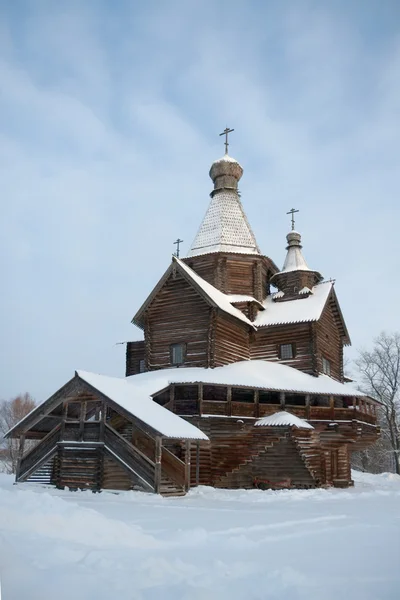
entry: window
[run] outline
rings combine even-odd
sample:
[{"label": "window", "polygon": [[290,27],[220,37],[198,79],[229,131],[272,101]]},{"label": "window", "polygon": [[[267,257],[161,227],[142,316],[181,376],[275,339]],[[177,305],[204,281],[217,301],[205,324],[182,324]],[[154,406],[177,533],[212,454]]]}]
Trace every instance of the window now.
[{"label": "window", "polygon": [[184,363],[185,347],[186,345],[182,343],[178,344],[171,344],[170,349],[171,359],[171,363],[174,365],[179,365]]},{"label": "window", "polygon": [[139,361],[139,373],[141,373],[145,372],[145,361],[146,360],[142,359],[140,360]]},{"label": "window", "polygon": [[255,391],[246,389],[240,388],[232,388],[232,391],[231,398],[233,402],[238,402],[253,403],[254,401],[254,392]]},{"label": "window", "polygon": [[280,359],[285,360],[291,359],[294,358],[295,354],[295,345],[293,344],[281,344],[279,347],[279,355]]},{"label": "window", "polygon": [[329,360],[324,357],[322,357],[322,369],[323,373],[330,376],[331,374],[331,364]]}]

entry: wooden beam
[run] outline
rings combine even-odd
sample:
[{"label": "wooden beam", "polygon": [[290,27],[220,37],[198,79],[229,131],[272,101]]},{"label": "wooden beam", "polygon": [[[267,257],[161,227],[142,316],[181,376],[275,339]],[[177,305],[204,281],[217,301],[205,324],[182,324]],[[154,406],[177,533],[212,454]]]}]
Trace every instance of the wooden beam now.
[{"label": "wooden beam", "polygon": [[185,447],[185,490],[189,492],[190,486],[190,481],[191,459],[191,444],[190,440],[186,440]]},{"label": "wooden beam", "polygon": [[16,468],[16,472],[15,481],[17,481],[19,476],[20,468],[21,461],[23,456],[25,441],[25,434],[21,434],[19,440],[19,446],[17,462]]},{"label": "wooden beam", "polygon": [[334,400],[334,396],[330,396],[329,398],[330,410],[330,416],[331,420],[334,420],[335,418],[335,409]]},{"label": "wooden beam", "polygon": [[159,436],[157,436],[155,442],[155,481],[154,483],[155,493],[159,494],[161,487],[161,473],[162,467],[161,463],[162,457],[162,438]]},{"label": "wooden beam", "polygon": [[87,403],[88,402],[85,401],[81,402],[80,410],[79,429],[79,440],[83,442],[84,432],[84,425],[87,407]]},{"label": "wooden beam", "polygon": [[199,485],[200,477],[200,442],[197,442],[196,447],[196,483],[197,487]]},{"label": "wooden beam", "polygon": [[198,388],[198,392],[199,410],[199,415],[201,418],[203,411],[203,383],[199,383]]},{"label": "wooden beam", "polygon": [[257,389],[255,390],[254,391],[254,414],[255,418],[259,418],[259,390]]},{"label": "wooden beam", "polygon": [[170,410],[173,412],[175,412],[175,385],[173,384],[171,384],[170,389],[170,401],[169,399],[170,406]]},{"label": "wooden beam", "polygon": [[232,386],[228,386],[227,389],[227,414],[228,416],[232,416]]},{"label": "wooden beam", "polygon": [[311,398],[310,394],[307,394],[305,397],[305,415],[306,419],[310,419],[310,398]]},{"label": "wooden beam", "polygon": [[100,442],[104,442],[105,432],[106,419],[107,411],[107,403],[103,401],[101,412],[100,426],[99,433],[99,440]]},{"label": "wooden beam", "polygon": [[281,391],[280,394],[280,406],[281,410],[285,410],[285,392]]}]

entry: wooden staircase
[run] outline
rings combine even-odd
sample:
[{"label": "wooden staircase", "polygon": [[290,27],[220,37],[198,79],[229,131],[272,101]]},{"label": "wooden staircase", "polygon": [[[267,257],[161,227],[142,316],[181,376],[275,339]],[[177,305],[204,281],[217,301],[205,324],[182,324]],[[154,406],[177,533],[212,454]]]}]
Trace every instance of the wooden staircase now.
[{"label": "wooden staircase", "polygon": [[305,450],[301,449],[292,437],[290,428],[266,431],[267,436],[259,437],[256,446],[248,457],[242,462],[215,482],[215,487],[230,488],[252,488],[259,484],[263,487],[272,488],[292,487],[303,488],[315,487],[318,483],[314,474],[305,460]]},{"label": "wooden staircase", "polygon": [[25,481],[29,483],[34,483],[45,484],[49,485],[53,483],[54,455],[53,457],[43,464],[29,476]]}]

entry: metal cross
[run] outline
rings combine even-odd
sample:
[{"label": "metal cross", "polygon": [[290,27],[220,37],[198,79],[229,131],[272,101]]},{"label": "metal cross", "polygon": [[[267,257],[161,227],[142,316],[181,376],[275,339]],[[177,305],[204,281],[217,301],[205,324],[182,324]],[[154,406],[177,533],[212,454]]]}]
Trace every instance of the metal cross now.
[{"label": "metal cross", "polygon": [[229,147],[228,138],[228,134],[234,131],[234,129],[229,129],[231,128],[226,127],[224,131],[218,135],[222,136],[225,135],[225,154],[228,154],[228,145]]},{"label": "metal cross", "polygon": [[176,257],[179,258],[180,247],[180,243],[183,243],[183,239],[182,241],[179,237],[174,243],[176,246],[177,244],[177,250],[175,254]]},{"label": "metal cross", "polygon": [[286,213],[287,214],[291,214],[291,218],[292,230],[294,230],[295,226],[294,213],[300,212],[299,211],[299,210],[292,208],[291,210]]}]

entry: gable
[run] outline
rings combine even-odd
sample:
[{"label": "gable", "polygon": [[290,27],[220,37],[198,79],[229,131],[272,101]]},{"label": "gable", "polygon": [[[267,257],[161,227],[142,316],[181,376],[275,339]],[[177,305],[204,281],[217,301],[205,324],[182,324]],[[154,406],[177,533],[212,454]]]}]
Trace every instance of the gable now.
[{"label": "gable", "polygon": [[131,321],[139,327],[144,329],[144,315],[167,282],[171,276],[174,277],[179,273],[194,289],[204,300],[209,306],[218,308],[253,327],[253,323],[239,310],[233,306],[229,300],[229,297],[204,280],[187,265],[174,256],[171,264],[141,307]]},{"label": "gable", "polygon": [[329,296],[326,304],[322,313],[321,318],[328,318],[332,319],[337,329],[339,335],[344,345],[348,346],[351,345],[351,341],[349,335],[339,303],[334,289],[332,286],[332,290]]}]

